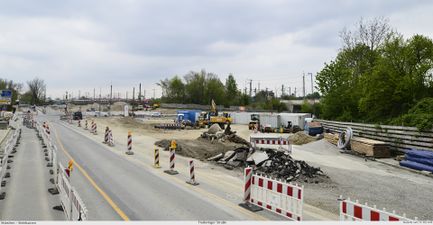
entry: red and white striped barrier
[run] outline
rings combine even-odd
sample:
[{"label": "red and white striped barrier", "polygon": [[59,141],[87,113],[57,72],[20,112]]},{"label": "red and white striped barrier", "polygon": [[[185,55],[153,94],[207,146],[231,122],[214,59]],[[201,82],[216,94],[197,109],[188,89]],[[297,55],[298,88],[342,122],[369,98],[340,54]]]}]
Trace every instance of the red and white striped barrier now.
[{"label": "red and white striped barrier", "polygon": [[253,147],[258,148],[267,148],[286,151],[290,153],[292,152],[292,148],[288,137],[276,136],[272,134],[260,134],[262,133],[258,134],[250,135],[250,142]]},{"label": "red and white striped barrier", "polygon": [[127,141],[127,149],[126,154],[129,155],[133,155],[134,153],[132,151],[132,137],[131,132],[128,132]]},{"label": "red and white striped barrier", "polygon": [[92,121],[92,133],[95,135],[97,135],[97,124],[96,123]]},{"label": "red and white striped barrier", "polygon": [[[382,210],[377,209],[375,205],[371,208],[367,203],[363,204],[360,204],[357,199],[354,203],[350,198],[344,200],[340,195],[340,221],[414,221],[405,217],[406,215],[401,216],[396,214],[395,211],[387,212],[385,208]],[[417,220],[417,218],[414,219]]]},{"label": "red and white striped barrier", "polygon": [[193,160],[190,160],[189,162],[189,166],[190,180],[186,181],[186,183],[196,186],[196,185],[200,185],[199,184],[195,179],[194,164]]},{"label": "red and white striped barrier", "polygon": [[103,143],[108,144],[109,140],[109,127],[107,126],[105,130],[104,136],[104,140]]},{"label": "red and white striped barrier", "polygon": [[108,133],[108,145],[112,147],[113,145],[114,147],[114,141],[112,133],[112,130],[109,130]]},{"label": "red and white striped barrier", "polygon": [[271,178],[253,173],[252,169],[248,167],[244,172],[244,204],[252,204],[275,213],[283,216],[291,220],[298,221],[303,221],[303,187],[301,187],[296,184],[287,183],[280,180],[276,180]]},{"label": "red and white striped barrier", "polygon": [[175,148],[169,148],[169,154],[170,152],[169,161],[170,159],[169,166],[170,164],[169,170],[165,170],[164,172],[169,174],[171,175],[175,175],[179,173],[175,170]]}]

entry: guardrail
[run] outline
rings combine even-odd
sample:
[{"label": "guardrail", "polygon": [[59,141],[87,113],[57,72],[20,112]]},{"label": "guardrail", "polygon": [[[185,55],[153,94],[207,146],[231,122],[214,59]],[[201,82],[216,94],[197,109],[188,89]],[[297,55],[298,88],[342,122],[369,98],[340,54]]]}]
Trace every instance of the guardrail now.
[{"label": "guardrail", "polygon": [[75,188],[71,185],[68,174],[66,174],[65,169],[62,164],[58,162],[57,152],[58,152],[57,148],[51,140],[49,125],[45,122],[43,126],[38,122],[36,128],[38,132],[47,148],[47,158],[46,158],[48,162],[47,167],[53,167],[52,171],[54,176],[53,182],[60,196],[61,205],[66,216],[67,220],[78,221],[83,220],[87,220],[88,216],[88,211],[84,203]]},{"label": "guardrail", "polygon": [[9,164],[8,166],[9,160],[9,154],[11,154],[14,147],[17,143],[21,128],[17,129],[16,129],[14,133],[7,139],[2,158],[0,158],[0,200],[5,198],[5,192],[3,192],[3,188],[6,184],[6,180],[8,172],[7,171],[9,168]]},{"label": "guardrail", "polygon": [[413,127],[396,126],[382,125],[366,124],[358,123],[342,122],[323,120],[319,120],[315,119],[315,121],[321,122],[324,128],[336,132],[341,132],[348,127],[352,128],[354,136],[363,137],[375,140],[382,141],[386,143],[393,149],[401,151],[405,151],[404,152],[413,148],[422,149],[433,151],[433,131],[426,131],[420,132],[417,128]]}]

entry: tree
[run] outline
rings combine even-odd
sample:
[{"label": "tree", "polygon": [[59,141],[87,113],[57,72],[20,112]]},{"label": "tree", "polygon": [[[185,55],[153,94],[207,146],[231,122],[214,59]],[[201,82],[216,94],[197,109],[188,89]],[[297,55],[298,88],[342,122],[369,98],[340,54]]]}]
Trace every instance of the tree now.
[{"label": "tree", "polygon": [[184,103],[185,99],[185,85],[181,79],[177,76],[175,76],[175,77],[168,81],[166,91],[166,97],[168,102],[179,103]]},{"label": "tree", "polygon": [[197,104],[207,104],[205,101],[206,76],[206,70],[201,70],[203,71],[197,72],[192,71],[183,77],[186,79],[185,91],[187,102]]},{"label": "tree", "polygon": [[45,99],[46,86],[43,80],[36,77],[32,80],[31,81],[27,81],[27,83],[29,90],[30,95],[31,93],[31,104],[38,104],[42,103]]},{"label": "tree", "polygon": [[226,78],[225,88],[225,92],[226,106],[230,106],[235,104],[237,101],[238,96],[239,94],[236,81],[233,75],[231,74],[230,73],[227,79]]},{"label": "tree", "polygon": [[357,30],[352,31],[345,28],[340,32],[340,37],[343,42],[343,49],[350,49],[355,47],[360,44],[367,46],[371,50],[375,50],[384,43],[384,41],[396,33],[392,29],[389,24],[389,20],[385,18],[381,17],[377,17],[370,20],[365,21],[362,17],[357,24]]},{"label": "tree", "polygon": [[217,103],[215,104],[225,104],[225,88],[223,84],[217,76],[218,75],[212,74],[207,74],[206,78],[205,93],[204,104],[210,104],[212,99]]}]

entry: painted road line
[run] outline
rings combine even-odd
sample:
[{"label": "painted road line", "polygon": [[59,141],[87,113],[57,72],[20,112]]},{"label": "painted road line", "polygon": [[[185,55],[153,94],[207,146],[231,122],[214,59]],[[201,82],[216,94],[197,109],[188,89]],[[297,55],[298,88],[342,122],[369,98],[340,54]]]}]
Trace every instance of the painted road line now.
[{"label": "painted road line", "polygon": [[106,193],[106,192],[101,189],[96,183],[88,174],[73,158],[65,148],[63,144],[59,138],[59,136],[56,129],[53,128],[54,132],[56,136],[57,143],[58,143],[63,151],[70,159],[74,161],[74,164],[95,189],[99,192],[102,196],[113,209],[123,220],[127,221],[131,220],[129,218]]},{"label": "painted road line", "polygon": [[128,157],[121,152],[117,151],[114,151],[114,149],[102,144],[98,141],[92,138],[90,138],[84,135],[79,131],[75,130],[75,127],[70,127],[59,123],[63,126],[80,135],[93,141],[100,146],[107,150],[112,152],[125,159],[133,162],[147,168],[147,171],[154,174],[164,176],[167,181],[175,181],[178,185],[188,189],[193,193],[198,193],[203,196],[207,196],[209,200],[213,200],[241,214],[246,216],[252,220],[270,220],[265,217],[249,211],[241,207],[236,204],[209,192],[201,188],[197,187],[191,187],[190,185],[186,184],[184,180],[164,173],[160,170],[155,171],[152,165],[149,165],[137,159]]}]

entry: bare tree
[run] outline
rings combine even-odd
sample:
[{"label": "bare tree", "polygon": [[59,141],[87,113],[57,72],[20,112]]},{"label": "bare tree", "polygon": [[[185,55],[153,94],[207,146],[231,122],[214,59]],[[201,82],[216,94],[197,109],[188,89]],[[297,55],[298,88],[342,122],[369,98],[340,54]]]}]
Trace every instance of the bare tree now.
[{"label": "bare tree", "polygon": [[31,81],[27,81],[27,84],[29,88],[29,91],[31,95],[31,104],[38,104],[42,102],[42,101],[45,97],[46,86],[43,80],[36,77],[32,80]]},{"label": "bare tree", "polygon": [[381,17],[377,17],[370,20],[364,21],[363,17],[356,25],[356,30],[352,31],[345,28],[341,31],[339,35],[342,40],[343,44],[343,48],[351,49],[352,48],[359,44],[362,44],[369,47],[371,50],[375,50],[378,47],[383,44],[385,40],[389,38],[396,33],[394,31],[389,24],[389,19]]}]

